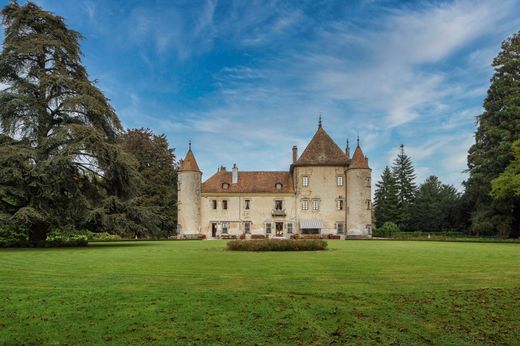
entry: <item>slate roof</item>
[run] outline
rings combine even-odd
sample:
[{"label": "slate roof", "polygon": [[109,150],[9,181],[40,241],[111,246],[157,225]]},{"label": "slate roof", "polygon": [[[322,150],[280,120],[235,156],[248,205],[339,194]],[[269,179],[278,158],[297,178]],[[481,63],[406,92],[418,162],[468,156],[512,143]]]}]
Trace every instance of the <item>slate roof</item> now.
[{"label": "slate roof", "polygon": [[[238,181],[236,184],[232,184],[232,172],[228,171],[219,171],[205,181],[202,185],[202,193],[290,193],[294,192],[291,175],[290,172],[280,171],[238,171]],[[281,190],[277,190],[275,185],[280,182],[282,186]],[[228,189],[223,188],[224,183],[228,184]]]},{"label": "slate roof", "polygon": [[194,155],[191,149],[187,152],[185,159],[184,159],[181,164],[180,171],[195,171],[200,172],[200,170],[197,163]]},{"label": "slate roof", "polygon": [[345,153],[333,140],[322,127],[319,127],[317,131],[297,161],[292,165],[297,166],[317,166],[321,165],[340,166],[347,166],[349,161]]}]

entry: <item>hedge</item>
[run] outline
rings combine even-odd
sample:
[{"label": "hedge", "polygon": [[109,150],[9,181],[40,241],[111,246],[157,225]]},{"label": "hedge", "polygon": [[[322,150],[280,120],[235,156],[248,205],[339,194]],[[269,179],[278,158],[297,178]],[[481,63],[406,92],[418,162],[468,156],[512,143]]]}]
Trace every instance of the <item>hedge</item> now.
[{"label": "hedge", "polygon": [[0,248],[45,248],[68,247],[84,247],[88,245],[88,241],[85,239],[77,239],[73,240],[44,240],[40,241],[18,240],[0,240]]},{"label": "hedge", "polygon": [[328,244],[326,241],[319,239],[299,240],[289,239],[266,239],[264,240],[236,240],[228,242],[227,245],[228,250],[237,251],[307,251],[326,250]]}]

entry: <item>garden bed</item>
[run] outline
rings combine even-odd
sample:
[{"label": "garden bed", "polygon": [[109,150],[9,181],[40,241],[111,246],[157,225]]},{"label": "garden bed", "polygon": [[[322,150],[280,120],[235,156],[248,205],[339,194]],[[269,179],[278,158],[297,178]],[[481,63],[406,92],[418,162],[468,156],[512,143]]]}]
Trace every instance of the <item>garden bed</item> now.
[{"label": "garden bed", "polygon": [[262,240],[236,240],[228,242],[227,245],[228,250],[237,251],[311,251],[326,250],[328,244],[326,241],[319,239],[307,239],[303,240],[287,239],[266,239]]}]

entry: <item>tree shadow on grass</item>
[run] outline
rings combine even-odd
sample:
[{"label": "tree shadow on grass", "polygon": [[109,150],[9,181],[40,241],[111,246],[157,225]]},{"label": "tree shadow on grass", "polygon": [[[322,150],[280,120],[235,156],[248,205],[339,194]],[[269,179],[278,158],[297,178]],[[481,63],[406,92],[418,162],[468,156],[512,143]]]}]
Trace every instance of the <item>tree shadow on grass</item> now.
[{"label": "tree shadow on grass", "polygon": [[156,246],[157,244],[152,242],[146,241],[135,241],[137,242],[129,241],[125,241],[121,242],[89,242],[87,247],[79,247],[76,249],[97,249],[106,248],[127,247],[151,246]]}]

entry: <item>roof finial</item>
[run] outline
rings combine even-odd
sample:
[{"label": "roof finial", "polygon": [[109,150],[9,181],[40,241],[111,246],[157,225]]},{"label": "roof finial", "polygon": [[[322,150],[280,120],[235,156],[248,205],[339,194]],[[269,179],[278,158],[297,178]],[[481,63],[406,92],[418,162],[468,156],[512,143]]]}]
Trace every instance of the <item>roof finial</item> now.
[{"label": "roof finial", "polygon": [[321,112],[319,116],[319,121],[318,128],[322,128],[322,117]]},{"label": "roof finial", "polygon": [[191,151],[191,140],[189,140],[189,151]]},{"label": "roof finial", "polygon": [[359,133],[357,136],[357,146],[359,146],[360,139],[359,138]]}]

